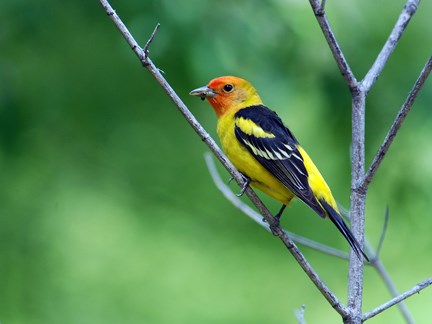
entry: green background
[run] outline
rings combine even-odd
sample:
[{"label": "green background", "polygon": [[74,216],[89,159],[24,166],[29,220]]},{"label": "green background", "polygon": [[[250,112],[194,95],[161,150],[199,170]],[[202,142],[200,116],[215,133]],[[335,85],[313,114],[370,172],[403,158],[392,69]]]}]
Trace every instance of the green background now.
[{"label": "green background", "polygon": [[[307,323],[333,323],[341,321],[279,241],[251,221],[229,203],[215,187],[209,175],[202,155],[208,150],[145,69],[141,65],[97,1],[41,1],[2,0],[0,10],[0,323],[296,323],[294,311],[305,304]],[[142,46],[158,21],[162,25],[151,47],[151,57],[186,104],[213,136],[216,117],[208,104],[187,95],[190,90],[206,84],[213,77],[230,74],[249,79],[258,89],[266,105],[277,111],[318,165],[338,201],[348,208],[350,181],[350,95],[306,0],[231,1],[127,0],[111,3]],[[390,222],[381,257],[400,292],[431,275],[432,130],[432,82],[428,80],[369,189],[367,205],[366,234],[375,247],[381,234],[386,204],[390,209]],[[369,164],[431,51],[431,2],[424,0],[367,100],[367,160]],[[328,15],[340,44],[357,78],[361,79],[374,61],[405,3],[399,0],[359,1],[327,1]],[[323,221],[300,202],[295,202],[282,219],[284,228],[346,251],[347,244],[330,222]],[[347,287],[347,262],[302,247],[303,252],[330,288],[345,304]],[[365,269],[364,311],[371,310],[391,297],[374,269]],[[427,289],[406,302],[418,324],[431,321],[432,289]],[[370,321],[374,323],[403,323],[396,307]],[[276,211],[280,204],[264,197],[270,209]],[[229,175],[220,168],[224,180]]]}]

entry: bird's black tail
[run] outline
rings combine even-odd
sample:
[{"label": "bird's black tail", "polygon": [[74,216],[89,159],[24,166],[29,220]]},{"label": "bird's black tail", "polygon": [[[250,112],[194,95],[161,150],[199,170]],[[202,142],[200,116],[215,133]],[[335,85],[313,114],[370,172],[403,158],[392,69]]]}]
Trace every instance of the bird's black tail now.
[{"label": "bird's black tail", "polygon": [[360,245],[348,227],[339,213],[326,202],[323,200],[319,200],[319,201],[326,211],[330,219],[345,238],[348,242],[360,260],[363,256],[368,262],[369,260],[367,256],[360,246]]}]

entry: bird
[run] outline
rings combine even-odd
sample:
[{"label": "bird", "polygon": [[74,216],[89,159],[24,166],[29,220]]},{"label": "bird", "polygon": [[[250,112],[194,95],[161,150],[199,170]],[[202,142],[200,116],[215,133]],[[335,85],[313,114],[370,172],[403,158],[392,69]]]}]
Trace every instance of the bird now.
[{"label": "bird", "polygon": [[285,208],[296,197],[302,201],[321,217],[330,219],[347,241],[359,259],[369,260],[359,243],[343,219],[329,187],[310,157],[278,115],[263,103],[256,89],[247,80],[233,76],[221,76],[210,81],[207,85],[191,91],[190,95],[199,97],[209,102],[217,116],[217,132],[223,150],[228,158],[243,176],[246,180],[240,194],[244,192],[249,185],[258,189],[274,199],[282,203],[282,207],[274,217],[277,224]]}]

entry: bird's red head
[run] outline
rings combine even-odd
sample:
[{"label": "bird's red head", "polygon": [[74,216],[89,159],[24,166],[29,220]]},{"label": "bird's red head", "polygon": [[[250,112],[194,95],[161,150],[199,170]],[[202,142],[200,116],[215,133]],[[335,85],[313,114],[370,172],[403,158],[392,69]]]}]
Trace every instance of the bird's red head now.
[{"label": "bird's red head", "polygon": [[223,116],[228,111],[236,110],[253,105],[263,104],[255,88],[246,80],[232,76],[223,76],[214,79],[209,82],[208,85],[194,90],[189,94],[196,96],[200,96],[203,100],[207,99],[215,111],[218,117]]}]

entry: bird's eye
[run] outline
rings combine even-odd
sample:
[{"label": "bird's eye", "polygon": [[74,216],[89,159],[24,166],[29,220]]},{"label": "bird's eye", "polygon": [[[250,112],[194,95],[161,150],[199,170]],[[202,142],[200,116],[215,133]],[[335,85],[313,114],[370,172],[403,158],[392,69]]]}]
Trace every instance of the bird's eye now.
[{"label": "bird's eye", "polygon": [[223,90],[226,92],[231,92],[233,89],[234,88],[233,85],[229,84],[225,84],[227,85],[224,85]]}]

